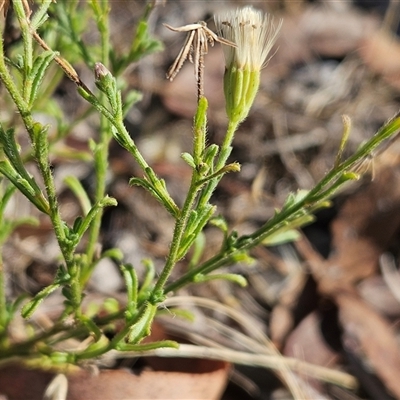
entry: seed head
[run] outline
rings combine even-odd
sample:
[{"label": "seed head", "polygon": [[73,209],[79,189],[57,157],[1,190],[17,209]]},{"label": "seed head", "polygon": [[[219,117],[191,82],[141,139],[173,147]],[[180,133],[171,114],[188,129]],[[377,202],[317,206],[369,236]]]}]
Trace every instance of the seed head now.
[{"label": "seed head", "polygon": [[264,14],[250,6],[246,7],[215,16],[215,21],[218,32],[222,37],[232,42],[236,43],[237,47],[230,47],[224,46],[224,51],[226,63],[226,70],[224,82],[224,88],[226,100],[226,106],[228,117],[238,123],[244,120],[247,116],[259,87],[260,76],[260,72],[267,62],[267,57],[271,49],[274,44],[281,25],[281,21],[275,25],[272,17],[268,14]]},{"label": "seed head", "polygon": [[215,16],[215,23],[218,31],[221,36],[237,44],[237,47],[224,47],[224,51],[227,67],[234,63],[238,69],[247,68],[252,70],[261,69],[267,61],[267,57],[271,49],[274,44],[281,25],[281,21],[275,26],[273,18],[270,14],[264,14],[250,6],[246,7]]}]

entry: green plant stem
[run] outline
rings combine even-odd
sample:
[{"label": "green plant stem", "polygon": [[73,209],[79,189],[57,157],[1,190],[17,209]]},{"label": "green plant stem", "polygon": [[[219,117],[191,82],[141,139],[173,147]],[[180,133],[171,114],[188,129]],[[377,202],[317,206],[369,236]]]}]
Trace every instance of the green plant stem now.
[{"label": "green plant stem", "polygon": [[[12,98],[20,114],[31,141],[34,155],[43,180],[49,206],[49,216],[52,222],[56,237],[66,264],[67,270],[70,271],[76,267],[71,244],[67,236],[66,226],[61,217],[58,205],[55,185],[50,166],[49,155],[49,144],[46,130],[39,124],[34,121],[26,101],[20,96],[17,88],[5,64],[3,46],[3,39],[0,42],[0,77],[5,87]],[[72,278],[71,283],[72,300],[75,307],[75,311],[79,314],[79,307],[81,296],[79,292],[78,281]],[[23,9],[20,2],[16,2],[18,11],[22,13]],[[26,39],[23,44],[28,43],[28,48],[31,44],[31,40]],[[19,17],[22,23],[27,23],[26,18]],[[30,73],[27,71],[25,75]]]},{"label": "green plant stem", "polygon": [[208,102],[205,97],[200,97],[198,102],[197,111],[194,119],[194,123],[193,136],[194,134],[193,143],[193,158],[196,166],[200,165],[203,159],[206,142],[206,132],[207,114]]},{"label": "green plant stem", "polygon": [[[7,310],[5,273],[4,268],[2,253],[3,249],[3,244],[7,236],[1,237],[0,246],[0,347],[4,347],[4,345],[7,341],[6,334],[7,324],[9,319]],[[4,212],[6,205],[14,190],[6,190],[4,183],[1,189],[2,200],[0,204],[0,226],[4,227],[8,223],[4,219]]]},{"label": "green plant stem", "polygon": [[[120,329],[113,338],[109,341],[100,342],[100,344],[93,347],[89,346],[89,348],[78,354],[76,354],[76,361],[80,360],[94,358],[106,353],[111,350],[116,349],[121,345],[130,334],[135,325],[140,325],[140,328],[134,338],[135,343],[139,342],[140,340],[150,332],[150,325],[153,320],[156,307],[144,301],[137,309],[135,315],[131,316],[126,322],[125,326]],[[141,318],[145,318],[145,321],[141,321]],[[142,325],[141,322],[145,322]]]},{"label": "green plant stem", "polygon": [[197,275],[205,275],[219,268],[235,262],[237,256],[261,243],[264,239],[280,229],[285,224],[303,208],[312,203],[308,195],[307,198],[284,211],[277,214],[259,229],[252,234],[238,238],[235,246],[229,249],[224,249],[219,253],[202,264],[197,267],[192,269],[186,273],[176,281],[172,283],[165,288],[165,294],[179,289],[191,282],[195,281]]},{"label": "green plant stem", "polygon": [[197,195],[198,189],[197,181],[198,177],[196,172],[194,171],[191,184],[183,207],[182,208],[181,213],[175,224],[174,233],[166,263],[160,275],[152,292],[156,302],[162,301],[162,296],[163,288],[167,281],[175,265],[179,260],[180,247],[187,223],[190,212],[192,209]]},{"label": "green plant stem", "polygon": [[35,123],[29,110],[27,104],[19,94],[18,90],[9,72],[5,63],[4,56],[3,40],[0,40],[0,78],[8,92],[12,98],[20,114],[29,135],[31,141],[35,156],[37,158],[40,171],[43,178],[50,207],[50,215],[55,231],[56,236],[64,257],[67,263],[71,261],[71,256],[65,244],[65,234],[62,221],[60,216],[56,199],[56,193],[54,185],[54,181],[50,169],[50,164],[48,160],[47,161],[43,160],[42,149],[38,147],[35,138]]},{"label": "green plant stem", "polygon": [[218,161],[216,165],[215,170],[218,170],[224,167],[231,153],[232,149],[232,143],[239,124],[237,121],[230,120],[228,124],[228,126],[227,131],[220,149],[220,153],[218,159]]},{"label": "green plant stem", "polygon": [[48,330],[39,334],[34,336],[26,341],[16,343],[11,345],[6,348],[1,348],[0,355],[0,359],[5,359],[13,356],[24,355],[28,355],[38,343],[58,334],[63,331],[71,328],[62,323],[58,323]]},{"label": "green plant stem", "polygon": [[[165,266],[154,288],[153,293],[157,296],[160,294],[170,275],[173,268],[177,262],[181,243],[187,224],[189,214],[192,209],[197,195],[197,191],[200,190],[199,183],[201,180],[195,170],[193,170],[192,181],[187,198],[181,212],[181,215],[176,223],[172,242],[168,258]],[[228,125],[228,128],[222,144],[217,162],[214,167],[215,171],[221,170],[225,165],[232,151],[232,142],[239,123],[231,120]],[[205,146],[205,128],[206,120],[205,115],[202,121],[203,125],[200,130],[196,125],[194,131],[195,135],[194,144],[194,154],[196,163],[201,157],[201,146]],[[199,208],[207,207],[209,201],[216,187],[223,175],[221,174],[210,181],[200,196],[198,203]],[[198,268],[183,276],[189,276],[189,280],[193,278],[199,273],[191,273]],[[201,108],[203,106],[200,100],[198,110],[205,113]],[[196,116],[195,121],[202,119]],[[167,289],[171,286],[170,284]]]},{"label": "green plant stem", "polygon": [[30,77],[30,71],[32,70],[33,60],[33,39],[30,33],[29,22],[22,1],[13,2],[13,4],[15,13],[19,22],[23,39],[24,47],[24,54],[23,58],[24,62],[24,74],[23,89],[23,93],[25,100],[29,99],[32,80]]},{"label": "green plant stem", "polygon": [[297,217],[300,212],[304,212],[316,205],[318,202],[327,198],[327,193],[332,194],[346,181],[340,179],[346,171],[350,171],[362,160],[374,151],[383,141],[387,140],[399,132],[400,128],[400,114],[398,114],[388,122],[367,142],[352,156],[326,174],[316,186],[301,200],[289,207],[276,214],[260,228],[250,235],[246,235],[238,238],[234,247],[229,249],[224,249],[218,254],[203,263],[196,268],[190,270],[180,278],[166,287],[164,293],[173,292],[194,281],[197,275],[205,275],[219,268],[235,261],[236,257],[242,253],[260,244],[269,236]]},{"label": "green plant stem", "polygon": [[[115,118],[106,107],[103,106],[96,97],[82,88],[78,88],[80,94],[89,102],[94,106],[96,110],[106,117],[107,119],[115,129],[114,137],[116,141],[132,155],[146,176],[147,180],[154,185],[156,175],[143,157],[132,138],[130,136],[121,118]],[[161,189],[154,186],[154,189],[164,205],[171,213],[175,217],[180,213],[179,209],[166,190]]]},{"label": "green plant stem", "polygon": [[13,79],[9,72],[5,62],[4,55],[4,40],[2,36],[0,39],[0,79],[10,95],[13,101],[17,106],[18,110],[22,116],[26,116],[29,112],[28,105],[20,94],[17,88],[14,83]]},{"label": "green plant stem", "polygon": [[[157,301],[161,301],[163,289],[175,265],[183,255],[181,253],[181,246],[187,225],[190,213],[192,210],[200,187],[198,183],[201,178],[196,168],[193,168],[191,182],[186,199],[175,225],[172,241],[166,263],[156,283],[151,296]],[[195,162],[199,163],[205,146],[206,119],[208,102],[207,101],[203,96],[199,101],[194,123],[194,133],[193,150]]]},{"label": "green plant stem", "polygon": [[[39,343],[54,343],[52,344],[60,343],[72,338],[79,338],[88,333],[87,327],[81,324],[73,326],[60,321],[55,324],[54,326],[49,329],[39,333],[25,341],[20,342],[13,344],[10,346],[2,347],[0,341],[0,360],[9,358],[15,356],[28,356],[37,353],[37,347]],[[112,315],[100,318],[94,318],[94,322],[99,326],[103,326],[122,318],[124,313],[122,310]]]},{"label": "green plant stem", "polygon": [[[41,127],[39,128],[33,124],[33,130],[38,130],[41,132],[31,135],[35,137],[33,146],[37,163],[43,179],[49,204],[50,216],[56,235],[59,244],[68,268],[74,264],[73,253],[71,246],[66,235],[66,226],[61,217],[57,199],[56,189],[52,173],[49,159],[48,148],[49,144],[48,142],[47,131]],[[32,116],[27,117],[22,117],[29,132],[29,129],[26,123],[33,123]]]},{"label": "green plant stem", "polygon": [[[108,163],[109,145],[112,138],[112,134],[110,124],[104,114],[100,114],[100,139],[99,143],[96,147],[95,162],[96,184],[95,197],[95,201],[99,202],[104,198],[106,190],[106,178],[108,167]],[[97,0],[92,0],[92,6],[95,11],[97,18],[97,25],[100,33],[101,41],[101,61],[103,65],[108,65],[109,61],[109,43],[108,4],[107,0],[100,7]],[[87,248],[86,252],[88,259],[88,265],[82,273],[81,281],[84,286],[90,277],[95,265],[94,257],[98,241],[103,213],[100,210],[94,218],[90,228]],[[100,93],[100,102],[103,103],[106,97],[104,93]]]},{"label": "green plant stem", "polygon": [[[221,146],[217,162],[214,167],[214,171],[219,171],[225,166],[228,159],[231,153],[232,149],[232,144],[234,136],[239,124],[237,121],[229,120],[228,127],[223,142]],[[224,174],[222,174],[212,179],[203,190],[199,198],[199,209],[207,206],[214,191]]]},{"label": "green plant stem", "polygon": [[65,30],[66,34],[71,37],[71,42],[76,46],[86,64],[92,69],[94,65],[94,61],[87,47],[84,43],[82,39],[82,32],[76,30],[76,27],[81,27],[81,23],[74,21],[72,16],[78,7],[80,7],[79,1],[63,0],[56,8],[56,12],[58,24],[59,25],[56,29],[60,27]]},{"label": "green plant stem", "polygon": [[[124,147],[132,154],[136,161],[144,172],[148,180],[153,184],[157,183],[155,181],[156,175],[151,167],[147,163],[140,152],[133,140],[130,136],[125,127],[122,121],[115,121],[114,125],[118,132],[124,136],[124,140],[126,140]],[[162,202],[171,213],[174,217],[175,216],[179,215],[179,209],[166,190],[161,190],[154,186],[154,188]]]}]

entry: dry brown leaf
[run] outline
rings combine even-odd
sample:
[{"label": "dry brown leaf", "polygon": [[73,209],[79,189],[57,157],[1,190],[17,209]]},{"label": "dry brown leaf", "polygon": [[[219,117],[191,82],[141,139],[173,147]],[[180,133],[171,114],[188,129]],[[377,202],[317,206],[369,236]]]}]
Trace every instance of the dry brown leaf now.
[{"label": "dry brown leaf", "polygon": [[[344,331],[344,342],[356,347],[359,345],[361,350],[373,367],[376,373],[384,383],[388,389],[392,391],[397,398],[400,398],[400,382],[399,378],[400,364],[400,351],[397,339],[393,330],[387,321],[373,310],[360,298],[354,293],[346,292],[342,291],[335,294],[335,300],[339,308],[339,313]],[[354,352],[356,349],[349,349]]]},{"label": "dry brown leaf", "polygon": [[82,373],[80,376],[72,377],[70,381],[70,388],[68,400],[86,400],[90,398],[94,398],[106,400],[139,399],[181,399],[185,398],[198,399],[218,399],[222,393],[226,384],[227,364],[220,362],[221,368],[210,372],[198,373],[173,372],[161,371],[152,371],[148,370],[144,371],[138,376],[124,370],[104,371],[99,376],[91,376],[87,373]]},{"label": "dry brown leaf", "polygon": [[332,249],[328,260],[314,269],[315,278],[319,281],[319,290],[327,294],[332,293],[344,286],[349,286],[377,272],[379,257],[387,247],[400,226],[400,184],[399,186],[400,171],[399,167],[382,168],[374,180],[349,197],[342,207],[337,217],[332,224]]},{"label": "dry brown leaf", "polygon": [[269,322],[270,328],[270,333],[271,339],[274,344],[276,348],[281,349],[285,341],[288,334],[293,328],[294,324],[294,320],[293,311],[288,307],[284,305],[278,304],[272,310]]},{"label": "dry brown leaf", "polygon": [[364,39],[360,44],[358,52],[366,65],[375,73],[380,74],[388,83],[400,90],[400,42],[397,38],[384,31],[377,31],[372,35]]},{"label": "dry brown leaf", "polygon": [[395,298],[392,292],[386,284],[384,280],[381,276],[373,276],[363,280],[358,286],[358,291],[360,295],[364,300],[368,304],[376,311],[380,314],[388,317],[395,318],[400,316],[400,305],[399,301]]},{"label": "dry brown leaf", "polygon": [[315,365],[326,366],[331,366],[338,360],[338,356],[326,343],[321,333],[319,318],[317,314],[314,312],[305,317],[302,321],[290,335],[286,342],[283,354],[289,357],[295,357]]},{"label": "dry brown leaf", "polygon": [[[68,393],[67,400],[76,400],[99,399],[104,400],[145,399],[202,399],[206,400],[219,399],[227,385],[230,368],[230,364],[226,362],[217,360],[150,357],[144,359],[145,366],[139,372],[127,369],[96,369],[92,370],[73,367],[69,370],[64,371],[68,381]],[[37,370],[30,370],[16,364],[2,366],[0,370],[0,395],[5,394],[9,400],[19,400],[23,399],[36,400],[42,400],[45,390],[56,374],[47,371]],[[156,322],[152,326],[151,336],[145,339],[144,343],[154,341],[173,338],[165,332],[163,326]],[[133,364],[133,361],[126,360]]]},{"label": "dry brown leaf", "polygon": [[[284,347],[283,354],[288,357],[293,357],[311,364],[326,367],[334,367],[339,358],[338,354],[333,351],[328,345],[321,334],[320,321],[316,312],[313,312],[304,318],[291,333],[287,339]],[[324,391],[323,386],[320,381],[306,376],[302,376],[301,373],[296,373],[300,378],[308,384],[306,385],[321,393],[318,399]]]},{"label": "dry brown leaf", "polygon": [[[219,399],[226,385],[229,368],[229,364],[224,362],[205,360],[195,360],[200,361],[198,371],[190,373],[175,371],[162,371],[144,370],[138,376],[127,370],[101,370],[95,373],[84,370],[71,374],[67,374],[68,380],[68,400],[76,400],[99,399],[105,400],[142,399],[202,399],[206,400]],[[6,395],[9,400],[19,400],[23,399],[36,400],[41,400],[47,387],[54,375],[48,372],[27,369],[14,365],[2,367],[0,375],[0,394]]]}]

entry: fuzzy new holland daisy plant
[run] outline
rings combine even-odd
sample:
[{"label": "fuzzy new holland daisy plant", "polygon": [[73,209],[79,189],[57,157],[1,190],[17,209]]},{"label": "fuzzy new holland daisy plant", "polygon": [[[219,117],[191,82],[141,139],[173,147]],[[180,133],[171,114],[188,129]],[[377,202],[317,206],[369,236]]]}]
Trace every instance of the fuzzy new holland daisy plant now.
[{"label": "fuzzy new holland daisy plant", "polygon": [[[197,84],[197,109],[193,122],[193,152],[182,153],[182,159],[191,167],[191,178],[182,202],[176,202],[166,183],[149,164],[124,124],[126,112],[141,98],[140,93],[128,90],[127,71],[145,55],[161,50],[162,44],[151,35],[148,19],[157,2],[148,0],[129,51],[120,53],[110,38],[110,10],[117,2],[109,0],[80,2],[68,0],[0,0],[0,13],[12,5],[13,12],[7,15],[20,38],[9,48],[7,28],[0,40],[0,81],[2,100],[0,122],[0,362],[21,360],[31,367],[38,366],[48,370],[69,371],[70,364],[85,364],[110,352],[136,351],[138,356],[149,350],[163,351],[163,347],[178,347],[178,343],[167,340],[141,343],[149,333],[157,313],[182,302],[192,307],[193,301],[184,297],[174,300],[169,297],[188,285],[223,279],[245,286],[247,282],[243,276],[220,269],[237,263],[252,262],[249,251],[256,246],[277,244],[296,238],[296,229],[312,220],[312,212],[326,205],[329,197],[349,180],[358,179],[360,166],[374,154],[380,144],[394,137],[400,130],[400,111],[351,157],[341,160],[350,129],[350,123],[345,121],[343,138],[333,167],[311,190],[290,194],[282,206],[256,230],[242,234],[230,228],[222,216],[215,217],[217,209],[211,198],[225,173],[240,171],[238,162],[228,163],[235,131],[248,114],[259,87],[261,70],[268,60],[281,24],[268,15],[249,7],[215,16],[218,32],[211,31],[203,21],[176,28],[166,25],[175,32],[186,32],[186,40],[167,74],[169,80],[173,80],[185,61],[193,62]],[[171,241],[164,261],[158,270],[151,260],[144,260],[139,279],[136,267],[126,263],[121,248],[103,248],[101,231],[104,208],[117,205],[117,200],[107,195],[110,140],[115,140],[136,161],[135,174],[128,182],[155,197],[174,222]],[[14,229],[32,222],[31,218],[12,216],[6,210],[16,191],[36,208],[34,221],[50,223],[59,246],[59,255],[51,262],[58,265],[53,281],[26,301],[27,293],[15,298],[9,296],[8,269],[14,265],[4,257],[8,240]],[[228,124],[221,145],[212,142],[208,136],[207,113],[208,103],[203,90],[203,61],[213,43],[222,43],[226,59],[224,86]],[[119,265],[126,285],[126,298],[120,301],[110,297],[102,305],[83,303],[92,274],[102,259],[109,259]],[[59,182],[53,174],[53,158],[92,163],[94,190],[87,191],[76,176],[65,177],[65,184],[80,206],[74,221],[64,219],[59,194]],[[87,103],[72,121],[53,97],[64,77],[57,73],[55,62],[77,86],[77,91]],[[39,325],[40,317],[25,322],[26,329],[14,335],[15,327],[22,328],[18,313],[28,320],[49,295],[59,289],[63,301],[59,316],[47,326]],[[96,122],[97,135],[90,139],[86,150],[71,151],[66,137],[87,117]],[[208,236],[202,233],[210,222],[221,230],[221,244],[214,254],[210,254]],[[72,63],[94,67],[94,85],[87,86],[73,68]],[[95,27],[98,40],[87,44],[85,38]],[[234,363],[243,358],[243,354],[230,350]],[[196,354],[202,356],[212,350],[206,347]],[[281,377],[283,372],[281,359],[277,365]],[[0,24],[6,25],[0,15]],[[31,174],[33,162],[35,174]]]}]

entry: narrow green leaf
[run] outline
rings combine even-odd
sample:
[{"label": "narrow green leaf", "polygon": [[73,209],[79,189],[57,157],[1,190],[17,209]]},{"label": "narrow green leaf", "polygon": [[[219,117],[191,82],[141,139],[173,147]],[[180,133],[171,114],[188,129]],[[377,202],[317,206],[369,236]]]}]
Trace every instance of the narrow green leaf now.
[{"label": "narrow green leaf", "polygon": [[94,336],[94,338],[97,344],[100,342],[103,337],[102,333],[100,329],[92,319],[85,316],[81,316],[80,318],[80,322],[82,322],[88,329],[91,336]]},{"label": "narrow green leaf", "polygon": [[343,131],[341,140],[340,144],[335,160],[334,166],[337,167],[340,165],[343,153],[349,138],[351,130],[351,121],[350,117],[346,115],[342,115],[343,127]]},{"label": "narrow green leaf", "polygon": [[53,0],[42,0],[42,1],[38,9],[36,10],[31,19],[30,24],[31,29],[34,31],[38,30],[44,23],[48,18],[48,14],[47,13],[49,6],[52,4]]},{"label": "narrow green leaf", "polygon": [[186,152],[185,152],[181,154],[181,158],[191,167],[194,169],[196,168],[196,165],[192,156],[192,155]]},{"label": "narrow green leaf", "polygon": [[125,282],[127,290],[127,296],[128,300],[126,308],[126,312],[125,315],[128,322],[136,314],[137,310],[138,288],[138,280],[136,272],[132,265],[127,264],[125,265],[121,265],[121,269]]},{"label": "narrow green leaf", "polygon": [[274,246],[278,245],[295,241],[301,238],[301,237],[300,233],[296,230],[292,229],[288,229],[288,230],[281,232],[279,231],[266,238],[261,243],[267,246]]},{"label": "narrow green leaf", "polygon": [[122,342],[117,345],[117,350],[127,352],[125,351],[142,352],[146,352],[152,350],[154,350],[160,348],[174,348],[178,349],[179,347],[179,343],[174,341],[168,340],[165,340],[161,341],[143,344],[132,344],[122,343]]},{"label": "narrow green leaf", "polygon": [[116,261],[122,261],[122,260],[124,256],[123,252],[120,249],[116,248],[111,248],[106,250],[101,254],[101,258],[110,258]]},{"label": "narrow green leaf", "polygon": [[212,144],[206,148],[203,160],[208,165],[209,165],[211,171],[215,170],[214,169],[214,160],[219,150],[219,146],[215,144]]},{"label": "narrow green leaf", "polygon": [[3,180],[2,185],[0,199],[0,216],[3,216],[5,208],[17,188],[14,185],[7,183],[6,184]]},{"label": "narrow green leaf", "polygon": [[134,90],[130,90],[127,95],[124,96],[124,101],[122,107],[123,118],[124,117],[125,117],[132,107],[134,105],[140,101],[142,100],[143,96],[141,92]]},{"label": "narrow green leaf", "polygon": [[29,79],[31,79],[32,83],[30,91],[28,98],[28,104],[31,108],[39,94],[39,89],[45,75],[45,73],[50,64],[54,59],[56,57],[57,53],[49,50],[42,53],[38,56],[34,62],[30,75]]},{"label": "narrow green leaf", "polygon": [[146,55],[162,50],[164,46],[161,42],[150,37],[148,30],[148,22],[145,20],[141,20],[138,24],[135,37],[132,43],[132,46],[126,61],[128,63],[137,61],[142,58]]},{"label": "narrow green leaf", "polygon": [[150,334],[151,328],[151,324],[153,321],[158,307],[154,305],[147,302],[141,314],[138,319],[130,329],[128,336],[128,342],[134,344],[139,343],[142,339]]},{"label": "narrow green leaf", "polygon": [[228,230],[228,225],[224,217],[220,215],[215,217],[214,217],[210,220],[210,224],[218,228],[225,234],[227,234]]},{"label": "narrow green leaf", "polygon": [[194,281],[196,283],[202,283],[214,280],[224,280],[232,282],[242,287],[246,287],[247,285],[247,280],[242,276],[243,275],[226,273],[227,274],[221,273],[223,274],[213,274],[205,275],[199,274],[195,276]]},{"label": "narrow green leaf", "polygon": [[104,335],[100,333],[100,335],[97,339],[95,343],[90,344],[83,352],[76,354],[77,359],[92,359],[99,356],[108,350],[109,344],[110,342],[108,338]]},{"label": "narrow green leaf", "polygon": [[31,179],[27,180],[21,177],[13,168],[8,160],[0,162],[0,173],[7,177],[12,184],[23,194],[41,211],[46,214],[50,213],[49,212],[49,205],[43,194],[39,191],[40,192],[35,192],[35,188],[31,185],[35,182]]},{"label": "narrow green leaf", "polygon": [[37,308],[47,296],[60,287],[60,283],[55,283],[45,288],[37,294],[36,294],[34,298],[22,307],[21,314],[23,318],[30,318],[34,312]]},{"label": "narrow green leaf", "polygon": [[117,206],[117,202],[114,198],[107,196],[105,198],[93,205],[89,211],[86,216],[83,217],[82,222],[79,226],[79,230],[75,232],[77,236],[77,240],[79,241],[87,230],[95,217],[104,207],[111,206]]},{"label": "narrow green leaf", "polygon": [[193,245],[193,252],[192,257],[189,263],[189,269],[191,269],[195,267],[199,262],[203,254],[204,250],[206,246],[206,238],[204,233],[200,232],[195,239]]},{"label": "narrow green leaf", "polygon": [[140,289],[138,293],[138,300],[141,301],[147,298],[147,294],[151,289],[152,286],[154,282],[155,273],[156,273],[154,264],[152,260],[150,259],[145,259],[141,261],[143,262],[142,263],[145,268],[145,274],[144,279],[141,285]]},{"label": "narrow green leaf", "polygon": [[72,231],[76,233],[77,232],[78,232],[81,227],[83,219],[81,216],[78,216],[75,220],[73,224]]}]

